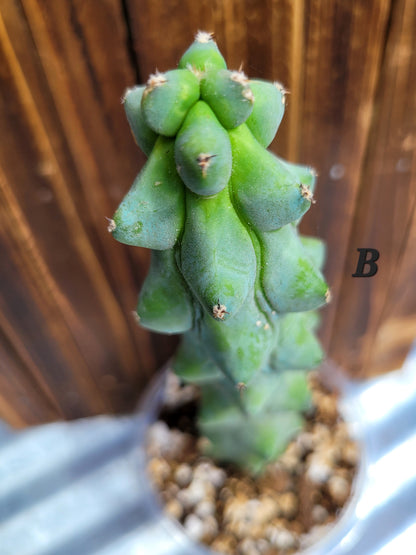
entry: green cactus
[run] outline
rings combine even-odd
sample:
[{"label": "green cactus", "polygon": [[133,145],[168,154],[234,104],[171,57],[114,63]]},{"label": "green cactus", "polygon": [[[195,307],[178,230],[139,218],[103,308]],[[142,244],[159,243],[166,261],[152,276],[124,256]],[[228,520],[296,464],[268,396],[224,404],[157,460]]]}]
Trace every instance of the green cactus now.
[{"label": "green cactus", "polygon": [[283,117],[286,93],[280,84],[248,79],[241,71],[230,71],[210,34],[200,32],[180,61],[178,69],[150,76],[147,86],[129,89],[125,96],[124,107],[135,139],[149,159],[116,212],[109,228],[115,238],[124,243],[152,249],[151,267],[139,298],[137,310],[142,326],[157,332],[185,334],[172,363],[174,370],[184,381],[197,384],[201,392],[199,428],[209,440],[209,453],[220,460],[234,462],[256,473],[281,453],[303,422],[302,414],[312,405],[307,383],[307,372],[321,363],[323,353],[315,334],[319,319],[316,309],[329,301],[329,291],[321,272],[326,248],[320,239],[300,236],[297,225],[313,201],[315,174],[311,168],[282,160],[267,150]]}]

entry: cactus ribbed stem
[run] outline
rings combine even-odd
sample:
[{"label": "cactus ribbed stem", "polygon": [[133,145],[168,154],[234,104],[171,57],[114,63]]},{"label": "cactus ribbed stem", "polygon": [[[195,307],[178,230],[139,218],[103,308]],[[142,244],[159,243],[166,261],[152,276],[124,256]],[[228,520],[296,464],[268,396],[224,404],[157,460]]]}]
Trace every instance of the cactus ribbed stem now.
[{"label": "cactus ribbed stem", "polygon": [[315,310],[327,302],[330,293],[321,272],[326,248],[320,239],[303,237],[298,232],[298,223],[314,201],[315,173],[311,168],[282,160],[267,150],[283,117],[285,103],[283,86],[259,80],[250,81],[241,71],[229,71],[210,33],[200,32],[181,60],[178,69],[151,76],[146,87],[140,86],[127,91],[124,102],[126,113],[137,143],[150,158],[117,210],[109,230],[120,242],[152,249],[151,268],[140,295],[137,311],[143,326],[157,332],[184,334],[173,362],[173,369],[184,381],[197,384],[201,392],[199,422],[200,432],[209,438],[209,453],[221,461],[230,461],[256,472],[281,453],[303,422],[303,413],[312,405],[307,383],[307,371],[319,365],[324,354],[315,335],[319,319]]}]

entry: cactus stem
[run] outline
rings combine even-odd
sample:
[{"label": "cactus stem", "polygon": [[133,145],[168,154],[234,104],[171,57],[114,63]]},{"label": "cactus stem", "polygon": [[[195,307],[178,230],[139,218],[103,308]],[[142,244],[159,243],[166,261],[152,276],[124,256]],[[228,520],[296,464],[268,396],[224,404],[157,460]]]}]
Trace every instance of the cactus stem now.
[{"label": "cactus stem", "polygon": [[219,320],[224,320],[225,314],[229,314],[226,309],[226,306],[222,304],[221,305],[219,299],[217,303],[217,304],[213,306],[212,311],[214,318],[215,318]]},{"label": "cactus stem", "polygon": [[312,203],[310,204],[315,204],[316,202],[317,201],[313,198],[313,194],[309,187],[301,183],[300,185],[301,193],[302,197],[306,199]]},{"label": "cactus stem", "polygon": [[214,154],[200,153],[197,158],[197,162],[202,171],[202,176],[206,178],[208,168],[209,168],[212,157],[213,159],[216,155]]},{"label": "cactus stem", "polygon": [[114,220],[110,218],[106,217],[106,218],[108,222],[107,230],[110,234],[111,233],[116,230],[116,224]]},{"label": "cactus stem", "polygon": [[195,37],[195,41],[201,43],[207,43],[211,41],[213,41],[213,37],[214,33],[212,32],[198,31]]}]

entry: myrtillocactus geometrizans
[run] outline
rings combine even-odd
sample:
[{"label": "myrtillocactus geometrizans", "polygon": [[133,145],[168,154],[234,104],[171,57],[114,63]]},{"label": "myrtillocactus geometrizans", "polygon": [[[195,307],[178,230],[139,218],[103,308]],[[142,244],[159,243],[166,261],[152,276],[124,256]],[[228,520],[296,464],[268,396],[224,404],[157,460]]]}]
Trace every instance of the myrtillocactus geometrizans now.
[{"label": "myrtillocactus geometrizans", "polygon": [[315,309],[329,301],[329,291],[321,272],[326,249],[320,239],[300,236],[297,225],[313,201],[315,174],[311,168],[284,161],[267,150],[283,117],[286,92],[280,84],[248,79],[242,71],[230,71],[210,34],[201,31],[179,62],[178,69],[151,75],[146,85],[128,89],[124,97],[124,108],[137,143],[149,159],[118,208],[109,226],[113,236],[122,243],[151,249],[151,267],[140,294],[137,310],[141,325],[157,332],[184,335],[173,362],[174,371],[184,380],[199,385],[201,393],[199,428],[208,439],[210,454],[220,460],[231,461],[257,472],[269,461],[279,455],[302,424],[302,414],[311,404],[306,372],[320,363],[323,353],[315,334],[319,319]]}]

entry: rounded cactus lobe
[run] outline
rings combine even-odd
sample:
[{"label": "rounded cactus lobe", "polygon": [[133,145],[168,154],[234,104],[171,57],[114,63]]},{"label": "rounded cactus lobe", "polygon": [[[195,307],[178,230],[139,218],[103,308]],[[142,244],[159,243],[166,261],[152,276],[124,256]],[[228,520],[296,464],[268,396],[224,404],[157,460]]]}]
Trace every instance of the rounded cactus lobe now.
[{"label": "rounded cactus lobe", "polygon": [[249,116],[253,109],[254,97],[249,85],[249,81],[242,72],[225,70],[208,70],[201,80],[201,97],[211,107],[221,124],[227,129],[232,129],[242,124]]},{"label": "rounded cactus lobe", "polygon": [[244,403],[249,414],[254,415],[266,412],[297,411],[305,411],[312,406],[311,394],[308,387],[307,378],[307,373],[303,370],[294,370],[280,373],[261,371],[245,392],[244,397]]},{"label": "rounded cactus lobe", "polygon": [[307,255],[312,261],[316,268],[322,270],[325,263],[326,257],[326,247],[325,242],[321,239],[315,237],[303,236],[299,236],[301,242],[304,250]]},{"label": "rounded cactus lobe", "polygon": [[172,367],[178,377],[187,382],[196,384],[200,386],[205,383],[223,379],[223,373],[211,358],[204,344],[200,342],[194,329],[183,335],[181,342],[176,352],[172,363]]},{"label": "rounded cactus lobe", "polygon": [[119,206],[113,218],[115,227],[112,233],[115,239],[125,244],[159,250],[171,249],[175,244],[183,227],[185,211],[184,186],[177,173],[174,158],[174,141],[163,137],[159,137],[148,160]]},{"label": "rounded cactus lobe", "polygon": [[176,135],[188,111],[191,107],[199,98],[200,93],[199,86],[199,81],[193,72],[186,69],[179,69],[169,71],[165,73],[158,73],[150,76],[143,94],[141,104],[142,112],[147,123],[155,132],[168,137],[172,137]]},{"label": "rounded cactus lobe", "polygon": [[193,327],[193,309],[191,296],[187,286],[176,264],[174,249],[168,249],[161,251],[152,250],[150,268],[141,291],[137,307],[137,312],[142,326],[155,332],[173,334],[184,333]]},{"label": "rounded cactus lobe", "polygon": [[130,127],[136,142],[140,149],[148,156],[150,155],[158,136],[147,124],[143,116],[141,108],[141,102],[145,86],[137,86],[126,90],[123,99],[124,108]]},{"label": "rounded cactus lobe", "polygon": [[227,376],[232,378],[235,384],[241,383],[248,384],[253,377],[254,381],[258,372],[267,362],[274,344],[274,335],[273,330],[265,316],[258,308],[251,292],[245,303],[234,317],[223,322],[217,321],[205,316],[200,326],[201,341],[205,344],[211,357]]},{"label": "rounded cactus lobe", "polygon": [[192,291],[210,316],[219,320],[226,320],[233,317],[239,310],[253,286],[256,273],[256,261],[254,249],[248,233],[235,212],[229,197],[228,186],[216,195],[211,197],[203,197],[186,190],[186,219],[181,243],[180,260],[181,270]]},{"label": "rounded cactus lobe", "polygon": [[185,68],[190,67],[198,71],[203,72],[209,69],[215,68],[220,69],[226,69],[226,63],[210,33],[199,32],[197,35],[194,42],[186,51],[181,58],[178,67],[181,68]]},{"label": "rounded cactus lobe", "polygon": [[245,124],[239,127],[229,132],[232,147],[233,161],[232,175],[230,181],[233,193],[233,198],[237,204],[240,212],[243,216],[256,230],[265,231],[275,230],[297,219],[307,211],[312,203],[303,195],[300,183],[287,169],[276,156],[264,149],[251,133]]},{"label": "rounded cactus lobe", "polygon": [[315,266],[304,250],[295,228],[291,225],[287,225],[282,228],[271,232],[259,232],[258,236],[263,250],[265,263],[262,270],[261,280],[263,290],[270,305],[279,313],[307,311],[315,309],[325,304],[328,298],[328,287],[321,273]]},{"label": "rounded cactus lobe", "polygon": [[279,159],[281,162],[292,174],[298,182],[308,187],[312,194],[315,189],[317,175],[315,170],[310,166],[299,164],[292,163],[285,160]]},{"label": "rounded cactus lobe", "polygon": [[273,351],[271,355],[269,364],[273,370],[286,370],[311,369],[316,367],[323,361],[323,351],[319,342],[314,333],[315,325],[315,312],[299,312],[286,314],[281,318],[280,325],[280,332],[277,346]]},{"label": "rounded cactus lobe", "polygon": [[258,142],[264,147],[268,147],[272,141],[282,120],[285,109],[285,92],[283,88],[280,84],[259,80],[250,80],[250,87],[253,93],[255,99],[252,112],[246,121],[246,124]]},{"label": "rounded cactus lobe", "polygon": [[222,461],[237,462],[253,474],[259,473],[267,463],[282,454],[288,443],[302,427],[303,419],[299,412],[291,411],[284,411],[275,413],[258,415],[248,419],[237,414],[233,417],[230,413],[212,420],[200,420],[200,427],[203,435],[210,439],[210,443],[206,450],[206,454]]},{"label": "rounded cactus lobe", "polygon": [[232,165],[231,145],[228,134],[220,124],[209,106],[204,101],[198,101],[189,111],[183,124],[180,129],[175,142],[175,158],[178,172],[189,189],[195,193],[207,196],[213,195],[225,188],[230,178]]}]

